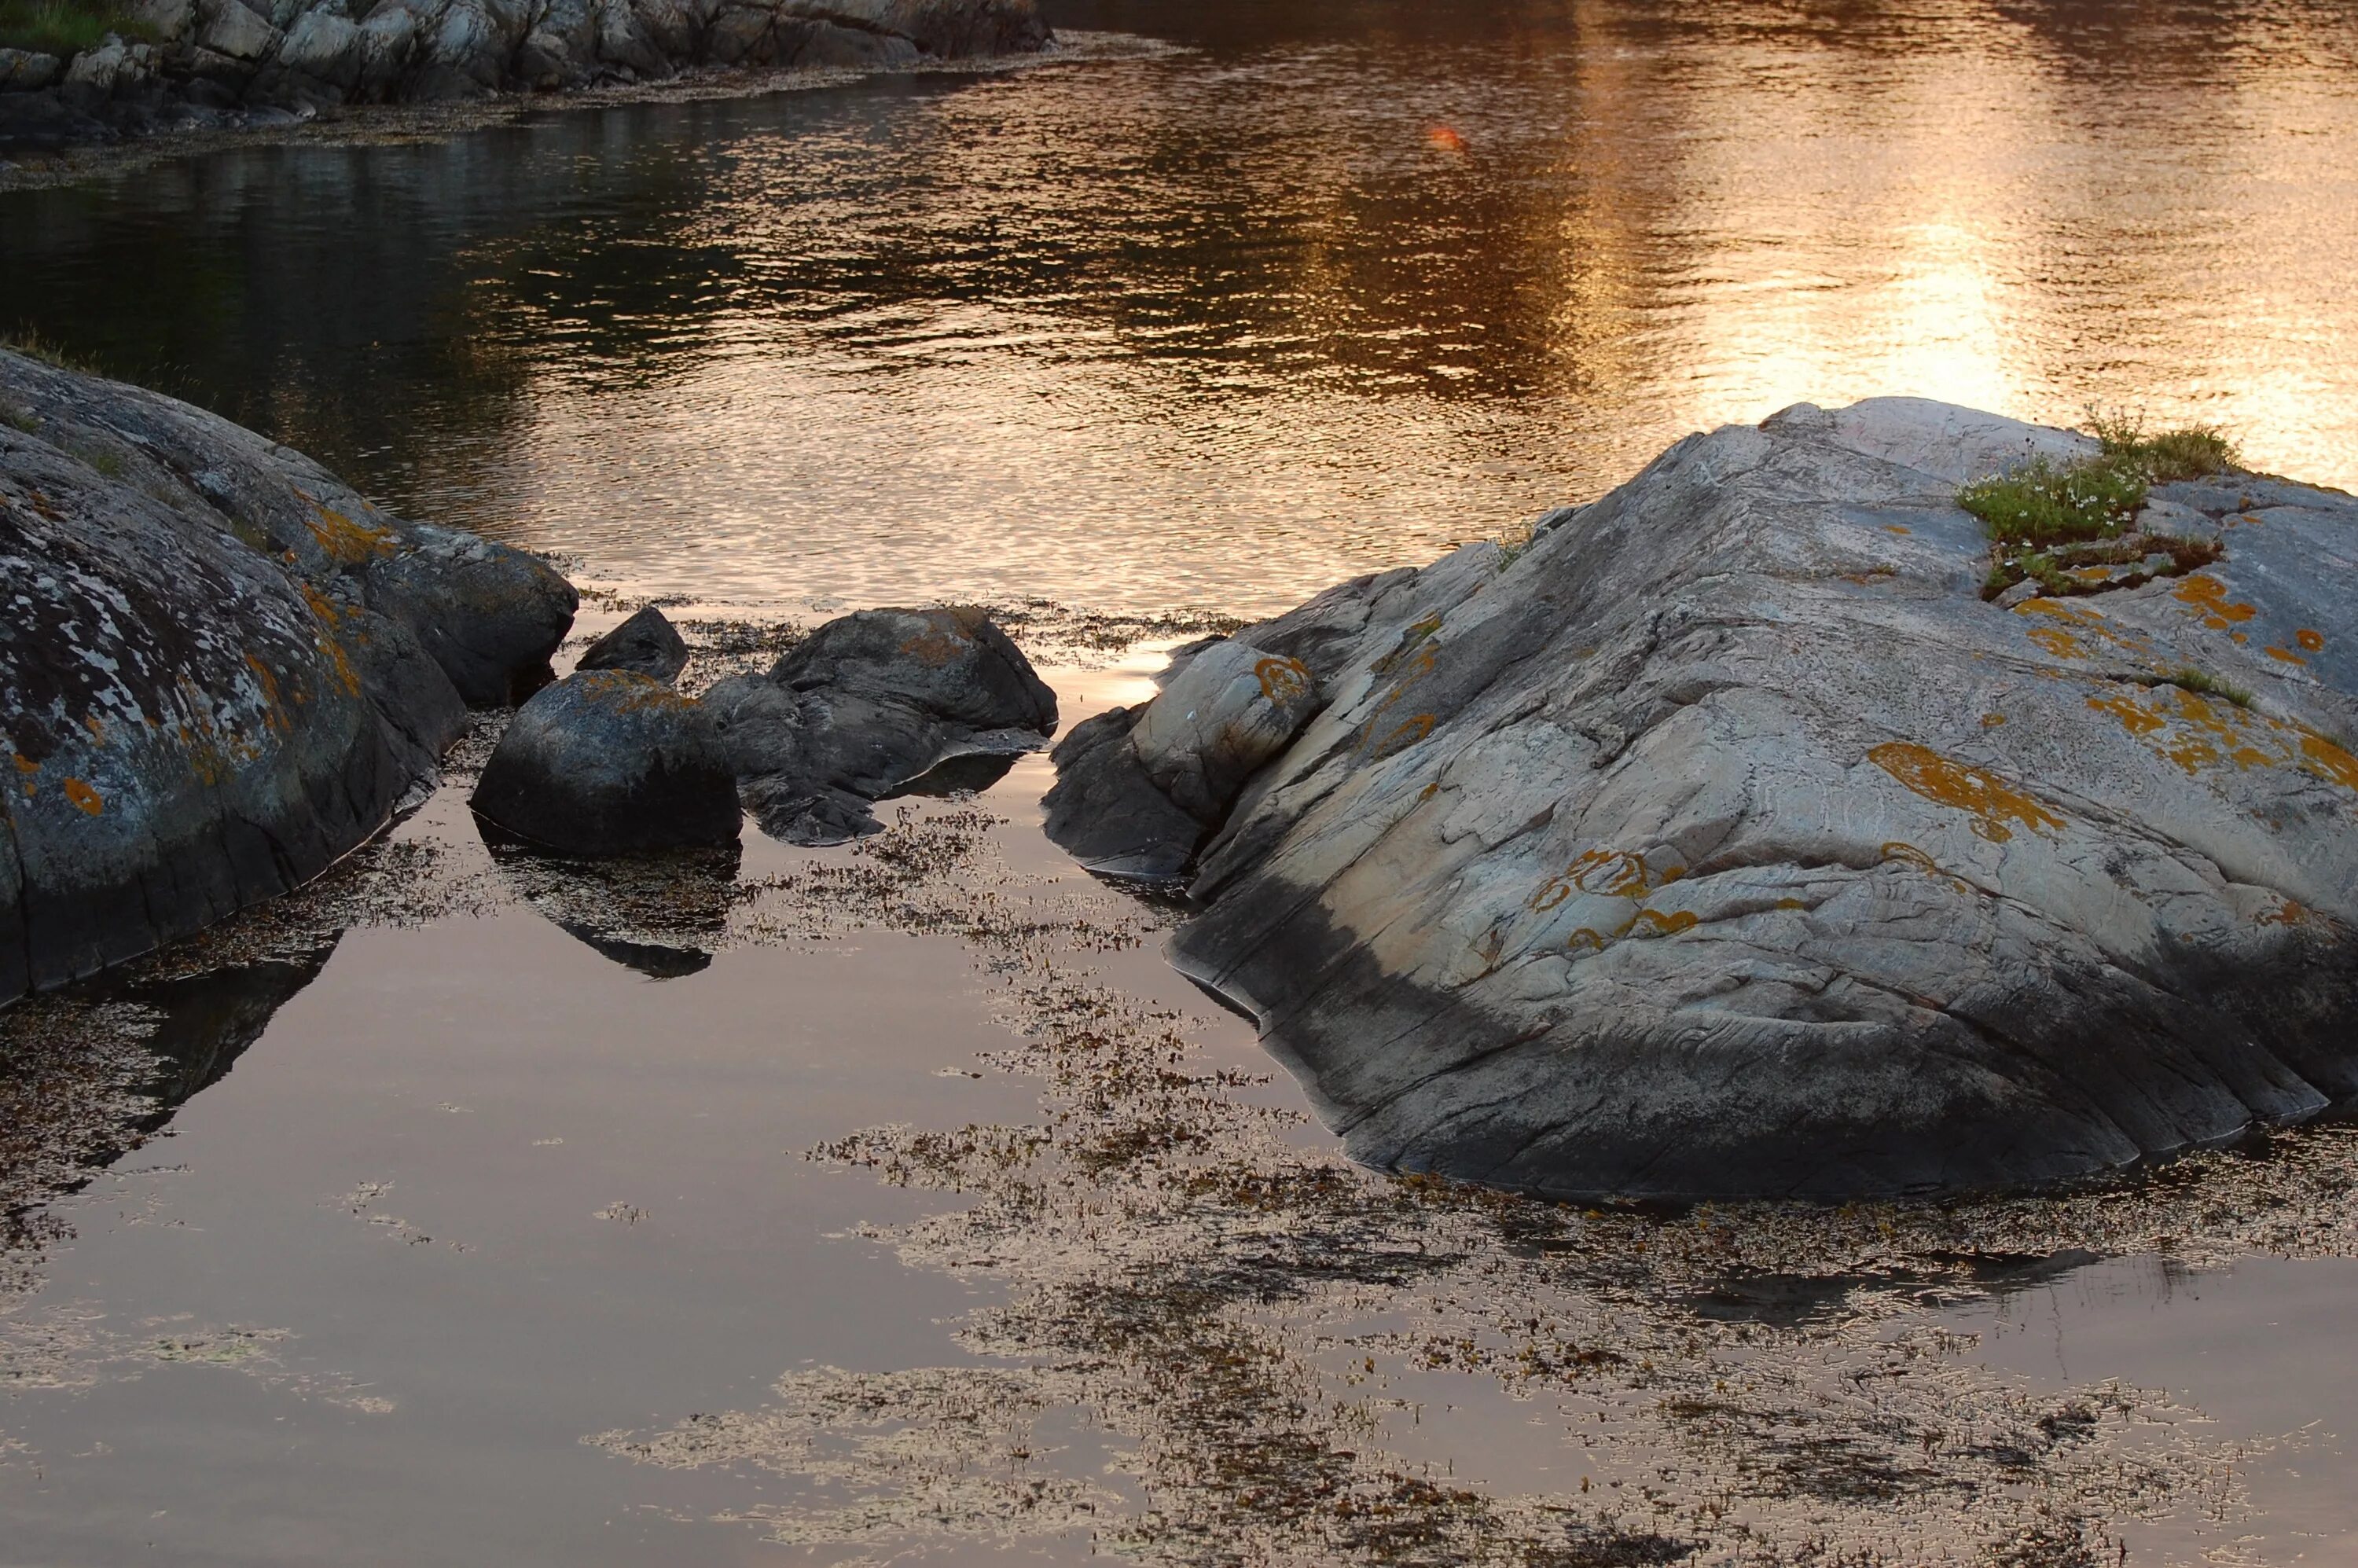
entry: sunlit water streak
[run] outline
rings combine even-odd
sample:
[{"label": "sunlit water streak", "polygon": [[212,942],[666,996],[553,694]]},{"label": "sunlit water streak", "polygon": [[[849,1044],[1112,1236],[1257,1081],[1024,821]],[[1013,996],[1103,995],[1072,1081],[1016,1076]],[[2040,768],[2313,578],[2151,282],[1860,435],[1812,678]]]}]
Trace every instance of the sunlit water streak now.
[{"label": "sunlit water streak", "polygon": [[2228,425],[2259,465],[2332,482],[2358,481],[2358,377],[2347,257],[2358,253],[2358,32],[2337,6],[1880,5],[1704,7],[1533,3],[1438,18],[1389,0],[1304,8],[1098,4],[1060,19],[1174,38],[1184,49],[993,77],[903,78],[766,99],[569,113],[423,147],[256,149],[144,173],[113,186],[0,199],[0,256],[15,315],[310,447],[402,507],[558,552],[624,591],[775,604],[1041,596],[1095,608],[1272,610],[1351,571],[1412,560],[1616,482],[1678,434],[1789,404],[1911,391],[2070,423],[2093,403]]}]

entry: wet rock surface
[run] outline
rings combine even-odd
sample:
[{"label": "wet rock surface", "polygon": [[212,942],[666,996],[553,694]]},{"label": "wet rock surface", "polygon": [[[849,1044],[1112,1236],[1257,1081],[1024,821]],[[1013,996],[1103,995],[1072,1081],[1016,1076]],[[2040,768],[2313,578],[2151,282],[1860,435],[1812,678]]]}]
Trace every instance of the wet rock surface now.
[{"label": "wet rock surface", "polygon": [[538,560],[468,535],[384,514],[302,455],[173,399],[0,351],[0,723],[8,783],[0,807],[0,1000],[88,973],[303,883],[378,828],[465,726],[468,703],[502,701],[540,677],[573,612],[574,590]]},{"label": "wet rock surface", "polygon": [[584,671],[612,669],[635,672],[666,683],[677,678],[690,657],[688,646],[659,608],[650,605],[634,613],[621,624],[591,643],[583,653],[576,667]]},{"label": "wet rock surface", "polygon": [[601,670],[578,673],[543,689],[518,709],[486,765],[471,804],[481,817],[514,838],[563,853],[595,856],[735,843],[741,821],[733,773],[707,706],[635,671]]},{"label": "wet rock surface", "polygon": [[[1608,497],[1546,518],[1520,554],[1474,545],[1426,568],[1351,582],[1237,640],[1299,658],[1316,677],[1325,708],[1257,775],[1200,856],[1174,957],[1186,972],[1249,1010],[1361,1159],[1553,1195],[1850,1196],[2017,1185],[2082,1175],[2317,1115],[2358,1097],[2358,503],[2338,492],[2233,474],[2154,492],[2218,528],[2222,556],[2203,569],[2081,599],[1979,600],[1986,541],[1952,500],[1959,483],[2035,455],[2070,457],[2080,438],[1916,400],[1885,399],[1689,438]],[[1138,813],[1132,789],[1077,789],[1103,751],[1074,735],[1052,820],[1071,836]]]},{"label": "wet rock surface", "polygon": [[153,133],[282,124],[334,105],[460,100],[658,81],[700,68],[909,68],[929,61],[1038,52],[1052,38],[1029,0],[386,0],[352,6],[341,1],[146,0],[131,8],[154,42],[114,36],[70,58],[0,49],[0,147],[55,146]]},{"label": "wet rock surface", "polygon": [[1022,654],[984,611],[969,608],[862,611],[827,623],[782,655],[766,675],[734,676],[716,684],[705,697],[748,806],[765,832],[794,843],[831,842],[877,830],[870,803],[901,791],[958,758],[1014,756],[1038,748],[1057,725],[1056,699]]}]

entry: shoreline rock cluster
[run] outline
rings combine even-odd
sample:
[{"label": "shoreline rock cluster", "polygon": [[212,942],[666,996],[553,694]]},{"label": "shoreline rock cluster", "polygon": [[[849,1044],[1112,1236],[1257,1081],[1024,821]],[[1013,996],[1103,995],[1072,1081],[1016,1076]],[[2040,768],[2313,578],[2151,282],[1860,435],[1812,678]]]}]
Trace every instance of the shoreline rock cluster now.
[{"label": "shoreline rock cluster", "polygon": [[1043,745],[1058,723],[1055,698],[1020,651],[982,611],[961,608],[860,611],[827,623],[782,655],[768,672],[724,678],[698,698],[674,689],[687,650],[657,608],[648,607],[590,647],[576,672],[525,702],[486,765],[471,803],[479,816],[514,838],[559,854],[590,857],[736,844],[747,807],[765,832],[793,844],[829,844],[879,830],[871,803],[910,789],[946,765],[970,759],[1003,766]]},{"label": "shoreline rock cluster", "polygon": [[303,883],[377,831],[425,780],[466,724],[468,709],[512,704],[543,683],[578,604],[573,587],[537,558],[455,530],[415,523],[380,509],[303,455],[177,400],[0,350],[0,1003],[117,963]]},{"label": "shoreline rock cluster", "polygon": [[[2082,453],[2085,438],[1927,401],[1893,397],[1692,436],[1595,504],[1549,514],[1520,552],[1476,544],[1425,568],[1359,579],[1235,637],[1228,669],[1289,660],[1315,683],[1306,719],[1293,674],[1266,687],[1189,679],[1211,654],[1198,650],[1149,706],[1083,724],[1059,747],[1047,828],[1087,864],[1126,874],[1188,871],[1195,914],[1173,940],[1182,969],[1247,1011],[1360,1160],[1563,1197],[1861,1197],[2033,1185],[2114,1169],[2358,1103],[2358,499],[2241,471],[2153,487],[2149,519],[2216,544],[2203,566],[1985,602],[1989,542],[1955,498],[1983,475]],[[1248,775],[1207,798],[1163,748],[1184,732],[1207,779]]]},{"label": "shoreline rock cluster", "polygon": [[57,146],[150,134],[281,124],[341,105],[442,102],[660,81],[697,69],[905,69],[929,62],[1038,53],[1054,40],[1031,0],[137,0],[125,8],[130,28],[70,56],[0,47],[0,148]]}]

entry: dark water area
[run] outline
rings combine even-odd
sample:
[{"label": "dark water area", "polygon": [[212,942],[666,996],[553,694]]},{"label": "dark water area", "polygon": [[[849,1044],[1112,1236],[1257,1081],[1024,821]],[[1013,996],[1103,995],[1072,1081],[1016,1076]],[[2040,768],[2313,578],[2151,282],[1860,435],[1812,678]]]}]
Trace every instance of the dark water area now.
[{"label": "dark water area", "polygon": [[[1580,1212],[1355,1172],[1251,1037],[1163,964],[1171,907],[1090,881],[1038,834],[1044,758],[908,811],[882,839],[812,852],[749,836],[741,861],[606,873],[490,852],[462,805],[479,735],[427,806],[324,885],[103,986],[0,1016],[0,1565],[132,1563],[2328,1563],[2358,1560],[2358,1129],[2326,1127],[2089,1192],[1932,1206]],[[1055,4],[1086,57],[1008,73],[892,77],[761,97],[551,111],[458,136],[248,146],[0,197],[0,319],[311,451],[399,510],[557,554],[599,597],[580,634],[658,595],[679,615],[797,620],[879,602],[1054,600],[1018,631],[1076,719],[1138,697],[1181,628],[1087,617],[1257,613],[1606,489],[1681,433],[1791,404],[1916,392],[2068,424],[2092,404],[2226,425],[2257,466],[2358,486],[2358,19],[2342,5]]]}]

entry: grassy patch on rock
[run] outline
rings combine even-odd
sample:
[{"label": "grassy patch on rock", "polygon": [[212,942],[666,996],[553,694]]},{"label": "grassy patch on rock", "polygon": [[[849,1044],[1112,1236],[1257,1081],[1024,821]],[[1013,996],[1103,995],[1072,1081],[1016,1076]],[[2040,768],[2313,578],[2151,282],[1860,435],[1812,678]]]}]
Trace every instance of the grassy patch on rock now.
[{"label": "grassy patch on rock", "polygon": [[82,4],[75,0],[0,0],[0,46],[67,58],[99,46],[110,32],[129,40],[154,42],[157,36],[152,25],[109,5]]},{"label": "grassy patch on rock", "polygon": [[[2195,541],[2137,534],[2136,522],[2151,485],[2239,470],[2238,450],[2219,428],[2199,425],[2148,434],[2139,416],[2093,414],[2088,427],[2100,445],[2097,455],[2067,463],[2041,457],[2008,473],[1987,476],[1960,489],[1956,503],[1982,523],[1992,542],[1993,562],[1983,597],[1995,598],[2017,583],[2032,579],[2055,598],[2134,585],[2156,575],[2177,575],[2217,558],[2217,546]],[[2139,563],[2151,555],[2170,557],[2146,573],[2092,570]]]}]

